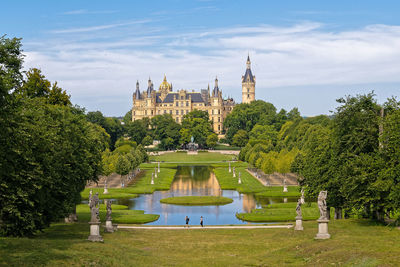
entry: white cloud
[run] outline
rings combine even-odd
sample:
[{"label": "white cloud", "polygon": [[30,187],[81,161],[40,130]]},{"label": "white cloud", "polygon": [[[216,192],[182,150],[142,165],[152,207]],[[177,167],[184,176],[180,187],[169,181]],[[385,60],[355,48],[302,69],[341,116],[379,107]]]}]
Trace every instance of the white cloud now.
[{"label": "white cloud", "polygon": [[[115,28],[121,26],[129,26],[127,22],[83,28],[58,30],[58,33],[70,33],[67,39],[51,38],[42,47],[36,43],[31,49],[26,49],[26,67],[40,66],[49,79],[58,81],[60,85],[68,91],[78,103],[89,108],[96,108],[101,99],[107,99],[108,103],[104,113],[111,115],[123,114],[131,106],[131,96],[137,79],[144,91],[149,76],[151,76],[157,88],[165,73],[175,89],[196,89],[205,88],[209,82],[212,87],[216,74],[219,79],[220,85],[225,95],[234,96],[238,102],[241,96],[241,77],[245,70],[245,61],[249,50],[252,61],[252,68],[257,80],[256,89],[257,97],[268,99],[268,91],[273,88],[319,86],[350,86],[354,84],[400,83],[400,26],[372,25],[354,31],[327,31],[321,23],[305,22],[293,26],[281,27],[262,25],[255,27],[238,27],[171,34],[157,30],[151,31],[150,26],[132,29],[128,27],[121,32],[115,33]],[[92,39],[82,40],[76,35],[83,32],[93,32]],[[105,36],[104,31],[113,37],[98,39]],[[103,30],[100,34],[96,35],[97,30]]]}]

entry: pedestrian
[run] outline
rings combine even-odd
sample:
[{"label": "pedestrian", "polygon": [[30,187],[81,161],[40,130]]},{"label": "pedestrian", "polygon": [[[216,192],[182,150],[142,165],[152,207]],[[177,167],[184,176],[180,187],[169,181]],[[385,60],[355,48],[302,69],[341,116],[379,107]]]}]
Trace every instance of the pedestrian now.
[{"label": "pedestrian", "polygon": [[189,220],[190,220],[188,216],[185,217],[186,227],[189,228]]},{"label": "pedestrian", "polygon": [[201,227],[203,227],[203,217],[201,215],[200,222]]}]

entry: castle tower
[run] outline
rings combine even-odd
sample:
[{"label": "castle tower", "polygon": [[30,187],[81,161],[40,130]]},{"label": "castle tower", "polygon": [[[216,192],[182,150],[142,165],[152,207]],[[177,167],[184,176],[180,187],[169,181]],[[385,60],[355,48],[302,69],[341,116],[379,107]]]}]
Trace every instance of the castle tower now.
[{"label": "castle tower", "polygon": [[247,66],[246,71],[244,76],[242,76],[242,103],[249,103],[255,100],[255,85],[256,77],[252,75],[251,68],[251,62],[249,56],[248,56],[246,64]]}]

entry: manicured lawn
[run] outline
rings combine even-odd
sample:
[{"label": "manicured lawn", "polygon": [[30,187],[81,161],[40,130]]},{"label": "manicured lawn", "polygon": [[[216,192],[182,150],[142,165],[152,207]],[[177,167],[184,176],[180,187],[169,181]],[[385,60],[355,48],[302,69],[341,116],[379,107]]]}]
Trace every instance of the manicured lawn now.
[{"label": "manicured lawn", "polygon": [[[292,203],[278,203],[269,205],[265,208],[259,209],[255,209],[250,213],[241,213],[235,214],[237,218],[245,221],[254,222],[271,222],[290,221],[294,221],[296,216],[296,210],[297,203],[290,202]],[[303,220],[315,220],[319,218],[319,211],[318,207],[316,203],[307,203],[301,206]]]},{"label": "manicured lawn", "polygon": [[[236,168],[236,178],[233,177],[233,172],[229,173],[227,166],[223,167],[215,168],[214,172],[222,189],[231,190],[236,190],[242,193],[248,193],[261,192],[267,188],[264,186],[257,180],[247,172],[245,167],[240,167]],[[238,176],[240,171],[241,173],[241,179],[242,183],[238,185]]]},{"label": "manicured lawn", "polygon": [[283,186],[272,186],[268,187],[265,187],[265,191],[255,194],[258,196],[267,197],[292,197],[301,196],[299,186],[288,186],[288,192],[283,192]]},{"label": "manicured lawn", "polygon": [[175,197],[165,198],[160,200],[161,203],[169,204],[182,205],[205,205],[203,206],[212,205],[223,205],[228,204],[233,202],[233,200],[229,198],[225,197],[213,196],[183,196],[181,197]]},{"label": "manicured lawn", "polygon": [[329,231],[332,237],[328,240],[313,240],[317,230],[317,221],[304,221],[304,231],[295,231],[291,229],[211,229],[193,230],[189,229],[175,230],[119,230],[114,233],[101,233],[104,239],[104,243],[93,243],[86,241],[89,234],[89,227],[88,223],[66,224],[55,224],[33,238],[0,238],[0,266],[7,266],[335,266],[339,265],[348,266],[397,266],[400,261],[400,230],[376,224],[363,220],[332,220],[329,224]]},{"label": "manicured lawn", "polygon": [[144,174],[132,183],[126,188],[125,188],[127,192],[132,193],[136,193],[140,194],[147,193],[152,193],[155,191],[165,190],[169,190],[171,184],[174,178],[177,169],[165,168],[160,168],[160,173],[157,173],[157,178],[154,177],[154,183],[152,186],[151,181],[152,174],[154,171],[155,164],[152,165],[149,165],[141,167],[142,170],[144,170]]},{"label": "manicured lawn", "polygon": [[128,192],[123,188],[109,188],[108,190],[108,194],[103,194],[104,190],[103,188],[85,188],[81,193],[81,198],[84,200],[88,200],[90,191],[91,189],[94,195],[97,191],[99,194],[99,198],[102,199],[108,199],[127,198],[135,198],[139,195]]},{"label": "manicured lawn", "polygon": [[[128,210],[128,207],[123,205],[116,205],[112,204],[112,215],[113,223],[130,224],[140,224],[147,223],[158,220],[159,215],[153,214],[144,214],[144,211],[140,210]],[[77,213],[79,222],[86,222],[90,221],[91,215],[89,206],[86,204],[77,205]],[[105,220],[106,212],[105,205],[101,203],[100,208],[100,218],[103,223]]]},{"label": "manicured lawn", "polygon": [[228,155],[219,153],[209,152],[200,152],[199,151],[197,155],[189,155],[185,152],[178,152],[174,153],[167,153],[162,155],[156,156],[150,156],[150,161],[154,161],[175,162],[183,163],[188,162],[211,162],[226,161],[230,161],[236,158],[236,156],[234,155]]}]

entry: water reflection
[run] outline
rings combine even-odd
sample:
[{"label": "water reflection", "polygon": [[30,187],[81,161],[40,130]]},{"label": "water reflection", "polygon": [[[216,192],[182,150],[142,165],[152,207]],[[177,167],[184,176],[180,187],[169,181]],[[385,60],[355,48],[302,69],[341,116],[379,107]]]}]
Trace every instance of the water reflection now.
[{"label": "water reflection", "polygon": [[[118,200],[116,203],[126,205],[131,209],[143,210],[147,213],[159,214],[160,218],[156,221],[148,224],[153,225],[183,225],[185,216],[189,216],[191,225],[200,223],[200,217],[203,216],[205,225],[244,224],[249,224],[248,222],[244,222],[236,218],[235,214],[242,212],[249,212],[254,209],[272,203],[284,202],[282,198],[257,198],[252,194],[241,194],[234,190],[221,190],[217,179],[209,166],[178,166],[175,177],[169,191],[157,191],[152,194],[148,194],[140,195],[138,198],[126,200]],[[161,204],[160,199],[175,196],[206,196],[204,195],[223,196],[233,199],[233,203],[221,206],[181,206],[177,205]],[[290,202],[298,200],[295,198],[289,198],[286,200]]]}]

